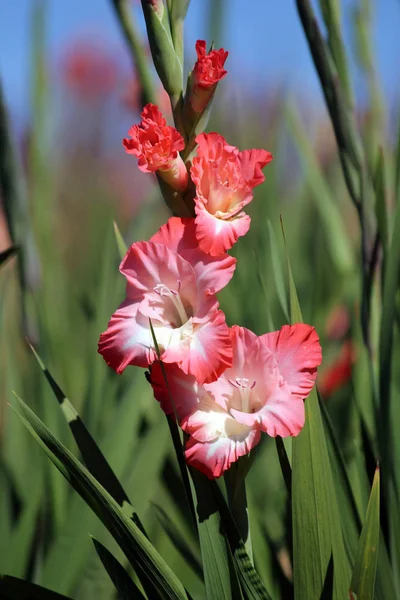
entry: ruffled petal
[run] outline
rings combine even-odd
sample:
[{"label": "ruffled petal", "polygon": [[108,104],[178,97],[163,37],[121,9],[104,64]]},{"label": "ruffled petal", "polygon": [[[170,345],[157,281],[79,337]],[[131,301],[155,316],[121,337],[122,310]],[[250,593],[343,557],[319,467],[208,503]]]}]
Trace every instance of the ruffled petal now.
[{"label": "ruffled petal", "polygon": [[162,244],[179,254],[183,251],[197,248],[196,229],[194,218],[171,217],[157,232],[156,234],[151,237],[149,241],[155,243]]},{"label": "ruffled petal", "polygon": [[196,275],[197,292],[199,297],[203,295],[210,296],[222,290],[229,282],[232,278],[236,267],[236,258],[225,253],[218,256],[211,256],[197,249],[187,250],[182,252],[182,257],[186,259],[191,265]]},{"label": "ruffled petal", "polygon": [[182,426],[191,436],[186,445],[185,456],[188,463],[201,471],[210,479],[219,477],[241,456],[248,454],[253,447],[260,441],[260,429],[252,429],[238,423],[223,411],[214,406],[214,410],[202,404],[188,417],[184,421]]},{"label": "ruffled petal", "polygon": [[322,352],[318,336],[314,328],[309,325],[300,323],[292,325],[285,325],[279,331],[265,334],[260,339],[263,344],[270,349],[276,359],[280,373],[289,386],[291,393],[302,400],[307,397],[315,383],[318,365],[320,365],[322,360]]},{"label": "ruffled petal", "polygon": [[107,330],[101,334],[98,345],[98,351],[103,357],[107,364],[113,368],[120,375],[128,365],[134,365],[146,368],[156,357],[154,350],[148,323],[142,321],[139,310],[140,303],[135,303],[126,299],[112,316],[109,322]]},{"label": "ruffled petal", "polygon": [[156,286],[162,284],[173,290],[177,289],[180,281],[185,289],[185,296],[194,306],[196,297],[196,284],[194,271],[188,262],[175,252],[163,245],[152,242],[135,242],[129,249],[121,263],[120,270],[127,280],[127,297],[132,300],[141,300],[146,293],[153,293]]},{"label": "ruffled petal", "polygon": [[305,413],[304,400],[291,396],[290,401],[269,401],[261,412],[261,420],[260,424],[261,430],[265,432],[272,437],[281,436],[279,437],[297,436],[300,432],[304,425],[305,419]]},{"label": "ruffled petal", "polygon": [[162,357],[163,362],[176,362],[185,373],[193,375],[200,384],[215,381],[232,363],[232,345],[224,313],[216,309],[209,316],[207,320],[198,323],[193,318],[193,333],[175,345],[171,342]]},{"label": "ruffled petal", "polygon": [[250,427],[260,427],[260,429],[272,437],[280,436],[283,437],[298,435],[304,425],[305,415],[304,404],[303,400],[293,396],[290,391],[289,387],[285,384],[276,384],[274,390],[260,410],[252,413],[247,413],[231,408],[230,412],[237,422]]},{"label": "ruffled petal", "polygon": [[196,226],[196,235],[200,249],[204,252],[216,256],[223,254],[233,246],[239,237],[245,235],[249,229],[251,220],[249,216],[242,212],[238,214],[233,218],[228,220],[220,219],[209,213],[203,203],[197,198],[195,198]]},{"label": "ruffled petal", "polygon": [[243,179],[245,180],[246,184],[252,188],[264,182],[265,177],[261,169],[274,159],[271,153],[263,149],[248,149],[250,150],[245,150],[239,153],[239,158],[241,165]]}]

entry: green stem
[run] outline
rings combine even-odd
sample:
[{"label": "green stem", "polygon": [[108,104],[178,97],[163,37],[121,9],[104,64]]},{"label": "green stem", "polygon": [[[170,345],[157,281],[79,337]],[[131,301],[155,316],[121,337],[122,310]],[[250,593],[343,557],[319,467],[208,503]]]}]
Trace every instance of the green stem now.
[{"label": "green stem", "polygon": [[228,505],[242,539],[245,545],[247,553],[253,563],[253,555],[251,539],[251,535],[246,492],[245,478],[241,468],[241,463],[237,462],[224,475],[225,484],[227,493]]},{"label": "green stem", "polygon": [[141,102],[142,106],[148,103],[156,103],[156,96],[152,78],[145,52],[132,18],[128,0],[111,0],[113,7],[126,42],[141,85]]}]

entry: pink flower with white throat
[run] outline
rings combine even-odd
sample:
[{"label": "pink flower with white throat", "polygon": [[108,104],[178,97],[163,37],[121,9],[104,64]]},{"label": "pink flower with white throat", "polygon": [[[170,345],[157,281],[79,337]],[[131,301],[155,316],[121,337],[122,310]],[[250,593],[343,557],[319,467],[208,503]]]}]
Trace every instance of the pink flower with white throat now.
[{"label": "pink flower with white throat", "polygon": [[273,159],[272,154],[262,149],[247,150],[240,152],[236,147],[228,145],[225,139],[217,133],[202,133],[195,138],[198,145],[197,154],[192,160],[191,177],[196,187],[195,207],[196,215],[196,234],[200,248],[204,251],[214,256],[221,254],[232,247],[239,237],[246,234],[250,226],[250,217],[242,210],[253,198],[253,188],[263,182],[265,178],[261,170]]},{"label": "pink flower with white throat", "polygon": [[155,396],[167,414],[174,412],[169,393],[173,399],[181,426],[189,436],[185,452],[187,462],[200,470],[210,478],[220,477],[240,456],[247,455],[259,441],[262,431],[273,437],[297,436],[305,423],[304,401],[314,385],[318,366],[322,357],[318,336],[313,327],[302,323],[290,326],[284,326],[281,330],[258,337],[249,330],[236,326],[230,328],[233,347],[233,365],[225,370],[217,381],[200,386],[192,377],[184,375],[176,366],[165,365],[169,391],[167,390],[160,366],[156,363],[150,375]]},{"label": "pink flower with white throat", "polygon": [[231,280],[237,260],[227,254],[214,258],[206,255],[198,249],[194,231],[194,220],[173,217],[147,242],[133,243],[120,265],[120,271],[127,278],[126,298],[111,318],[107,329],[100,337],[98,350],[110,366],[121,374],[128,365],[146,367],[158,358],[150,326],[151,321],[162,361],[166,363],[176,363],[184,373],[193,375],[200,383],[214,381],[232,363],[232,346],[228,327],[215,295]]}]

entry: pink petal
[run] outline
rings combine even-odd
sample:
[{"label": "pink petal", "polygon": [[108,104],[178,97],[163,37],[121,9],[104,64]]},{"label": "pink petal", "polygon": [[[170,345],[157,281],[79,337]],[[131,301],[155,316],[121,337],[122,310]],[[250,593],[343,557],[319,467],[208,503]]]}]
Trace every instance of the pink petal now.
[{"label": "pink petal", "polygon": [[276,437],[278,435],[282,437],[298,435],[304,425],[305,418],[304,401],[292,395],[288,385],[276,383],[275,388],[268,398],[264,406],[256,412],[252,413],[245,413],[233,408],[230,409],[230,414],[234,417],[237,422],[252,428],[258,427],[272,437]]},{"label": "pink petal", "polygon": [[127,296],[132,300],[142,299],[145,293],[153,292],[156,285],[162,283],[171,289],[176,290],[180,280],[184,284],[186,290],[192,290],[191,299],[194,304],[196,292],[195,274],[190,264],[175,252],[163,245],[152,242],[135,242],[129,249],[121,263],[120,270],[127,280]]},{"label": "pink petal", "polygon": [[[158,400],[163,411],[167,414],[175,414],[175,409],[179,420],[190,414],[197,405],[200,399],[206,392],[197,382],[193,376],[185,374],[176,364],[168,364],[164,363],[162,368],[160,361],[155,361],[151,367],[151,384],[153,389],[154,397]],[[166,385],[165,376],[167,381],[168,386]]]},{"label": "pink petal", "polygon": [[241,165],[243,177],[247,184],[252,188],[264,182],[265,177],[261,169],[265,167],[268,163],[272,161],[273,157],[271,153],[262,149],[252,149],[250,150],[245,150],[239,153],[239,157]]},{"label": "pink petal", "polygon": [[[198,145],[196,156],[199,158],[205,157],[208,161],[214,161],[219,159],[224,152],[237,156],[239,153],[238,149],[234,146],[228,145],[224,137],[218,133],[214,132],[208,133],[201,133],[194,139]],[[197,187],[197,182],[193,180],[196,185]]]},{"label": "pink petal", "polygon": [[282,401],[268,402],[262,411],[261,429],[272,437],[280,436],[282,437],[291,436],[295,436],[299,434],[304,425],[305,419],[305,415],[304,400],[291,396],[291,400],[286,402]]},{"label": "pink petal", "polygon": [[196,229],[194,218],[171,217],[158,231],[149,241],[167,246],[171,250],[176,251],[179,255],[183,251],[197,248]]},{"label": "pink petal", "polygon": [[249,229],[251,220],[249,216],[242,212],[238,214],[233,218],[229,220],[220,219],[209,213],[203,203],[197,198],[195,198],[196,226],[196,236],[201,250],[206,253],[216,256],[223,254],[233,246],[239,237],[245,235]]},{"label": "pink petal", "polygon": [[170,345],[166,350],[162,357],[163,362],[176,362],[185,373],[193,375],[200,384],[211,382],[216,380],[232,362],[232,344],[230,339],[229,330],[225,320],[225,314],[221,311],[216,309],[213,313],[209,315],[208,319],[201,322],[197,322],[193,318],[194,332],[190,338],[186,340],[186,344],[182,343],[175,345]]},{"label": "pink petal", "polygon": [[227,285],[232,278],[236,267],[236,259],[226,253],[215,257],[206,254],[197,248],[192,250],[187,250],[182,252],[182,257],[186,259],[192,266],[196,275],[196,283],[199,296],[203,294],[208,296],[217,293]]},{"label": "pink petal", "polygon": [[214,294],[224,288],[232,277],[236,266],[236,259],[226,254],[216,257],[212,257],[199,249],[196,237],[196,227],[194,218],[189,218],[171,217],[149,241],[152,242],[165,245],[170,249],[177,252],[190,263],[193,268],[196,275],[198,293]]},{"label": "pink petal", "polygon": [[318,336],[314,328],[305,324],[300,323],[292,325],[285,325],[279,331],[266,334],[260,337],[263,344],[270,349],[272,353],[275,357],[281,374],[283,378],[288,384],[292,394],[302,400],[307,397],[315,383],[317,371],[317,366],[321,364],[322,358],[322,353]]},{"label": "pink petal", "polygon": [[185,455],[187,463],[201,471],[210,479],[218,478],[235,462],[242,456],[248,454],[252,448],[256,446],[260,439],[260,431],[254,428],[241,438],[238,438],[235,434],[232,438],[226,437],[221,437],[209,442],[202,443],[197,441],[194,437],[190,437],[186,445]]},{"label": "pink petal", "polygon": [[134,365],[146,368],[156,357],[152,347],[153,346],[149,329],[147,323],[141,323],[138,311],[140,303],[134,303],[126,299],[112,316],[109,322],[107,330],[101,334],[98,345],[98,351],[103,357],[107,364],[113,368],[120,375],[128,365]]}]

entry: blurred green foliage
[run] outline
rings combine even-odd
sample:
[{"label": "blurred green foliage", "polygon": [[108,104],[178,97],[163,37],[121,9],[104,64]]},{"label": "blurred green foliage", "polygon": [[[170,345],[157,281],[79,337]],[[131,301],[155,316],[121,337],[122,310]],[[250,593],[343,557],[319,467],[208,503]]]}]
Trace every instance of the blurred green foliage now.
[{"label": "blurred green foliage", "polygon": [[[65,89],[58,107],[50,93],[46,68],[45,13],[38,3],[32,21],[32,114],[21,144],[11,134],[3,100],[1,108],[1,185],[4,219],[0,272],[0,573],[24,579],[77,600],[111,599],[117,596],[108,572],[118,579],[120,597],[154,597],[128,565],[127,557],[87,504],[71,489],[9,408],[13,389],[43,421],[64,449],[58,455],[86,458],[78,449],[56,400],[26,342],[28,337],[70,400],[116,474],[151,542],[192,598],[202,598],[218,580],[218,598],[254,597],[245,550],[210,544],[219,536],[220,518],[201,527],[197,537],[166,421],[141,370],[131,367],[120,377],[110,370],[96,351],[98,338],[123,296],[123,279],[118,270],[121,245],[150,237],[169,216],[156,183],[139,173],[120,147],[121,125],[109,94],[94,100]],[[353,17],[359,64],[369,85],[370,101],[356,134],[371,176],[367,195],[372,196],[363,221],[369,233],[363,242],[357,210],[341,168],[352,156],[339,156],[328,114],[317,115],[276,88],[268,94],[238,87],[227,79],[217,93],[208,129],[219,131],[240,148],[265,147],[275,155],[249,209],[252,230],[231,251],[238,261],[235,277],[219,297],[229,325],[240,324],[260,334],[301,318],[317,327],[325,358],[319,374],[323,398],[314,392],[307,401],[308,421],[298,440],[286,440],[278,455],[274,439],[264,439],[256,449],[247,482],[254,565],[271,599],[345,598],[351,582],[353,597],[386,600],[400,597],[400,524],[399,519],[400,445],[395,434],[400,423],[400,379],[394,366],[399,356],[399,214],[398,205],[400,152],[385,135],[385,113],[368,42],[371,16],[366,2],[361,2]],[[340,16],[333,0],[324,7],[330,47],[348,101],[353,100],[340,31]],[[367,347],[360,314],[363,309],[362,243],[372,252],[375,221],[381,240],[370,285]],[[378,455],[384,462],[383,482],[384,499],[379,532],[379,486],[376,480],[368,503]],[[51,139],[51,114],[62,114],[64,139]],[[11,578],[4,581],[9,598],[23,598],[23,588]],[[217,2],[209,20],[215,36],[224,17]],[[112,114],[116,125],[109,140],[102,129],[107,114]],[[341,349],[350,339],[353,353],[340,371]],[[21,413],[50,440],[51,436],[24,407]],[[139,117],[135,108],[124,116],[127,127]],[[5,251],[16,244],[19,258],[9,258]],[[286,255],[295,281],[288,285]],[[352,163],[347,177],[358,182]],[[203,575],[205,547],[210,562]],[[284,225],[286,248],[283,242],[280,217]],[[120,230],[115,241],[113,220]]]}]

